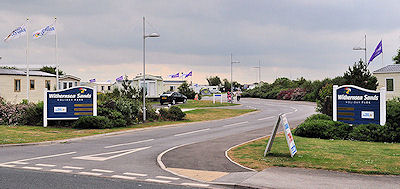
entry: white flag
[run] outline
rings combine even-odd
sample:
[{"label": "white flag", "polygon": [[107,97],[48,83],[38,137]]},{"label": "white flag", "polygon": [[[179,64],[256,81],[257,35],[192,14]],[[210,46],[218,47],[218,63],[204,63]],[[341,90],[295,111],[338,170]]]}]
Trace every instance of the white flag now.
[{"label": "white flag", "polygon": [[26,35],[26,27],[24,24],[22,25],[11,32],[4,40],[4,42],[6,42],[13,39],[16,39],[22,36]]},{"label": "white flag", "polygon": [[54,23],[52,24],[47,26],[37,31],[36,30],[33,34],[32,33],[33,39],[38,39],[44,36],[45,35],[49,34],[50,35],[54,35],[55,33],[55,29],[56,31],[54,24]]}]

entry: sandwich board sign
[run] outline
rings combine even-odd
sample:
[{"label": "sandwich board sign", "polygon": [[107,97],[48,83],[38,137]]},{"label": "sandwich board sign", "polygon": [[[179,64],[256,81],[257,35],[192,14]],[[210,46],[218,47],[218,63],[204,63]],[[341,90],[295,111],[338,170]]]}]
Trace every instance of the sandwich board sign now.
[{"label": "sandwich board sign", "polygon": [[280,114],[278,118],[277,124],[275,126],[273,130],[265,150],[264,152],[264,156],[266,156],[269,151],[270,151],[275,137],[278,129],[280,125],[282,125],[284,130],[285,136],[287,142],[291,157],[292,157],[297,153],[297,149],[294,140],[293,135],[292,135],[288,121],[285,115],[286,114]]},{"label": "sandwich board sign", "polygon": [[357,86],[351,85],[345,85],[341,86],[333,85],[333,121],[339,121],[344,122],[350,124],[365,124],[372,123],[377,124],[384,125],[386,121],[386,89],[381,87],[380,91],[375,91],[362,88]]},{"label": "sandwich board sign", "polygon": [[71,88],[57,91],[48,91],[45,88],[44,95],[43,123],[43,127],[47,127],[48,120],[73,120],[77,119],[82,116],[97,116],[97,87],[92,88],[90,87],[79,86]]}]

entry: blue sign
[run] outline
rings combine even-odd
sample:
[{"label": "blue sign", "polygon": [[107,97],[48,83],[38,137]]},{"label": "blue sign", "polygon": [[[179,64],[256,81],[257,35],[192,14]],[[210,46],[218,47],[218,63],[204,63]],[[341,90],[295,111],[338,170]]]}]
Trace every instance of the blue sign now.
[{"label": "blue sign", "polygon": [[97,116],[97,94],[96,90],[89,87],[75,87],[69,89],[58,91],[46,91],[45,95],[44,106],[45,104],[44,113],[44,125],[47,126],[47,120],[51,120],[76,119],[82,116]]},{"label": "blue sign", "polygon": [[366,124],[370,123],[381,124],[385,121],[383,117],[386,117],[386,100],[382,91],[373,91],[355,86],[351,85],[347,85],[339,87],[335,86],[333,91],[334,95],[334,120],[344,122],[350,124]]}]

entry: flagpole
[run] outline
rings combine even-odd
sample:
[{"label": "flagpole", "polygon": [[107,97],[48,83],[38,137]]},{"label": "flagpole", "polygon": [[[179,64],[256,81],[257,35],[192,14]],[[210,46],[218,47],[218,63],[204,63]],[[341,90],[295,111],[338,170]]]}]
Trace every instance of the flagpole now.
[{"label": "flagpole", "polygon": [[29,70],[28,54],[29,48],[29,18],[26,19],[27,23],[26,30],[27,30],[26,39],[26,67],[27,65],[26,69],[26,73],[27,89],[26,97],[28,102],[29,102],[29,93],[30,87]]},{"label": "flagpole", "polygon": [[56,17],[54,18],[55,22],[54,20],[55,36],[55,56],[56,72],[56,89],[59,90],[59,70],[58,66],[59,67],[58,63],[57,52],[58,45],[57,34],[56,25],[57,19]]},{"label": "flagpole", "polygon": [[384,67],[383,56],[383,42],[381,37],[381,43],[382,41],[381,47],[382,51],[381,49],[382,53],[382,67]]}]

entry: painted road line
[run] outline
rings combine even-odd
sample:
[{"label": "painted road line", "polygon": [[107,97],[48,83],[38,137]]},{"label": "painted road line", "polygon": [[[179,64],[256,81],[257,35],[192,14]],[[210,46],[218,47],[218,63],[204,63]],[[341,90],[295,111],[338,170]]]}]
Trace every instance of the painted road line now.
[{"label": "painted road line", "polygon": [[16,162],[18,162],[22,164],[22,163],[26,163],[21,161],[27,161],[40,159],[49,158],[61,156],[73,154],[78,153],[76,152],[68,152],[66,153],[57,154],[45,156],[36,157],[27,159],[19,160],[12,162],[12,163],[16,164]]},{"label": "painted road line", "polygon": [[49,171],[54,172],[67,173],[71,173],[72,171],[72,170],[58,169],[52,169]]},{"label": "painted road line", "polygon": [[195,133],[200,132],[206,131],[211,129],[209,128],[205,129],[203,129],[189,132],[173,135],[176,136],[181,136]]},{"label": "painted road line", "polygon": [[109,173],[113,173],[114,171],[109,170],[97,169],[93,169],[90,171],[98,172]]},{"label": "painted road line", "polygon": [[237,125],[248,123],[248,121],[243,121],[245,122],[241,122],[227,125],[223,126],[224,127],[236,126]]},{"label": "painted road line", "polygon": [[17,165],[10,165],[4,164],[0,164],[0,167],[15,167]]},{"label": "painted road line", "polygon": [[36,166],[49,167],[54,167],[57,165],[47,164],[35,164]]},{"label": "painted road line", "polygon": [[272,116],[268,117],[257,119],[261,121],[262,120],[271,119],[275,117],[276,116]]},{"label": "painted road line", "polygon": [[22,165],[26,165],[30,163],[24,162],[15,161],[13,162],[8,162],[8,163]]},{"label": "painted road line", "polygon": [[122,174],[132,176],[146,177],[147,175],[147,174],[133,173],[127,172]]},{"label": "painted road line", "polygon": [[146,179],[145,181],[151,182],[164,183],[170,183],[171,181],[162,180],[152,179]]},{"label": "painted road line", "polygon": [[125,179],[130,180],[134,180],[137,178],[135,177],[126,176],[120,175],[114,175],[110,177],[114,178]]},{"label": "painted road line", "polygon": [[154,140],[156,139],[149,139],[145,140],[139,141],[127,143],[118,144],[104,147],[105,148],[110,148],[122,146],[128,145],[141,143],[145,142],[149,142]]},{"label": "painted road line", "polygon": [[80,170],[85,169],[83,167],[79,167],[69,166],[64,166],[61,168],[67,169],[71,169]]},{"label": "painted road line", "polygon": [[181,183],[181,185],[189,186],[198,187],[207,187],[210,185],[206,184],[192,183]]},{"label": "painted road line", "polygon": [[79,172],[78,174],[86,175],[95,176],[101,176],[102,174],[103,173],[99,173],[87,172]]},{"label": "painted road line", "polygon": [[[104,161],[115,158],[125,155],[131,154],[132,153],[150,148],[152,147],[150,146],[147,147],[137,148],[125,150],[109,152],[97,154],[82,156],[77,157],[73,157],[73,159],[89,160],[94,161]],[[118,154],[116,155],[105,157],[103,156],[105,155],[109,155],[112,154]],[[102,155],[103,157],[101,157]]]},{"label": "painted road line", "polygon": [[38,167],[34,167],[26,166],[21,168],[25,169],[36,170],[40,170],[44,168]]},{"label": "painted road line", "polygon": [[179,178],[173,177],[161,176],[157,176],[155,177],[161,179],[174,180],[179,180]]}]

